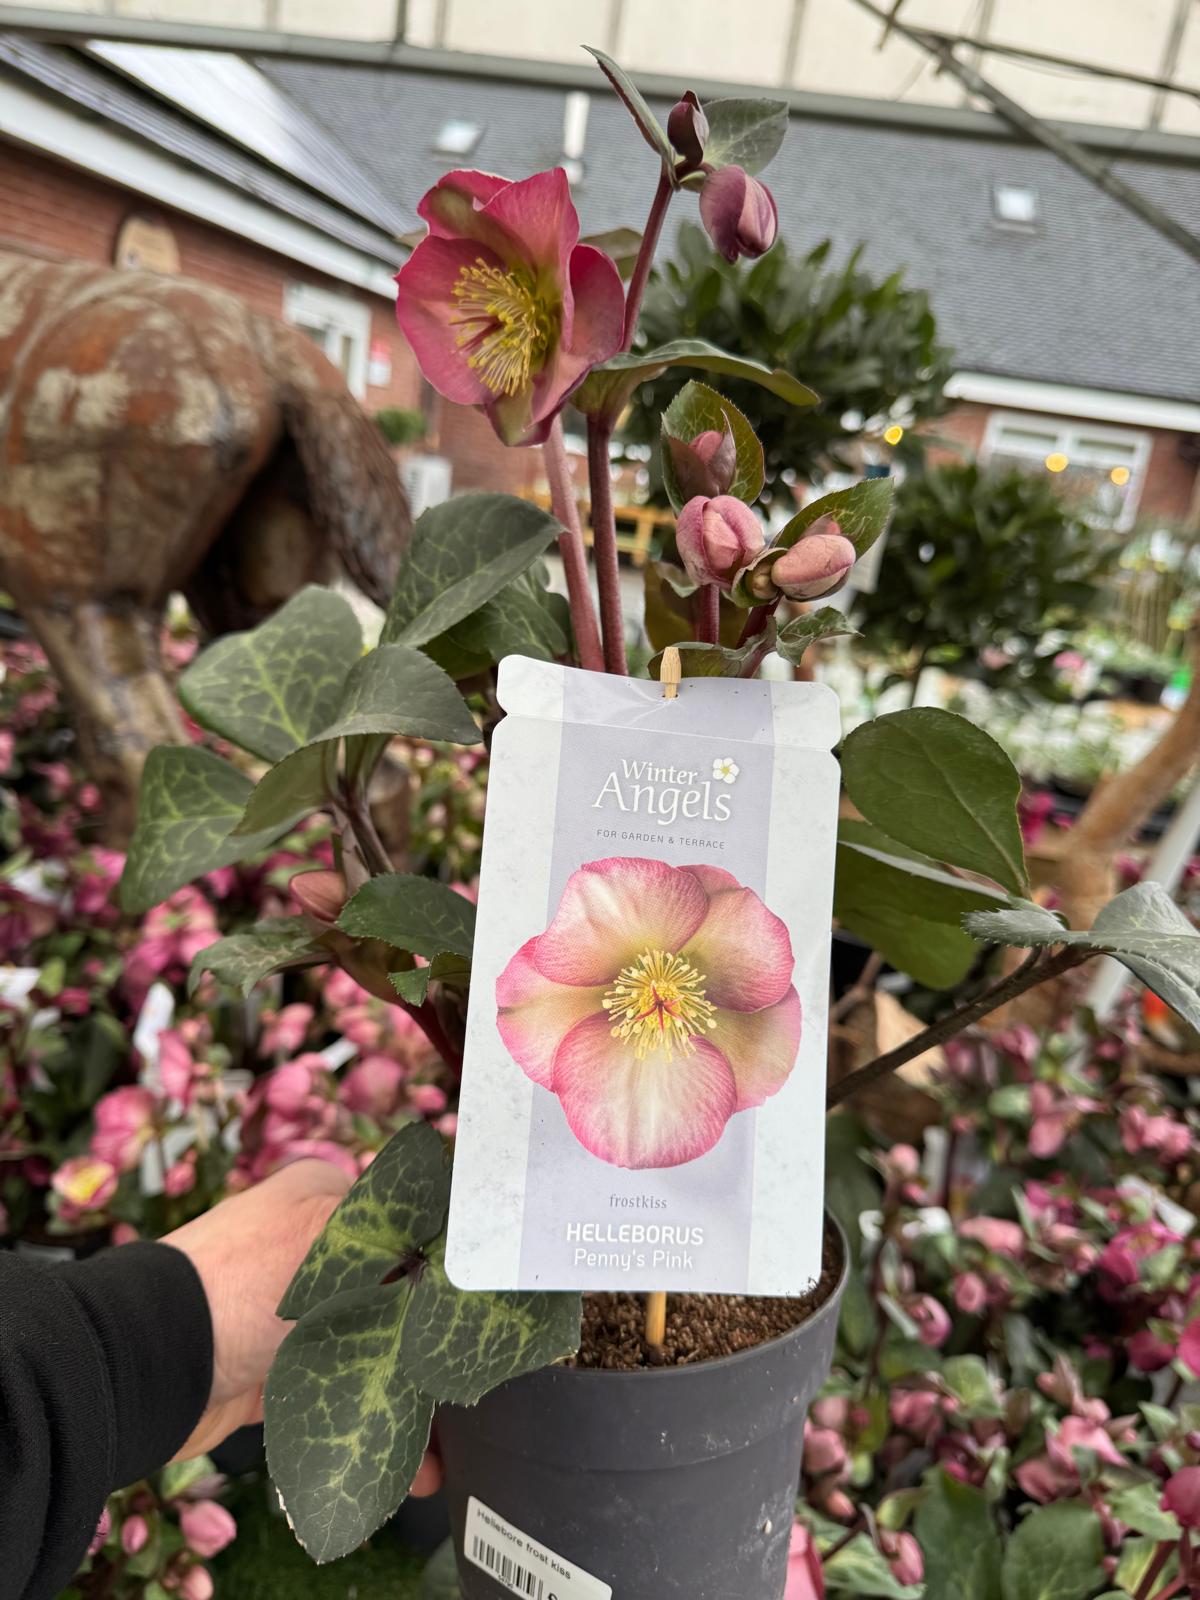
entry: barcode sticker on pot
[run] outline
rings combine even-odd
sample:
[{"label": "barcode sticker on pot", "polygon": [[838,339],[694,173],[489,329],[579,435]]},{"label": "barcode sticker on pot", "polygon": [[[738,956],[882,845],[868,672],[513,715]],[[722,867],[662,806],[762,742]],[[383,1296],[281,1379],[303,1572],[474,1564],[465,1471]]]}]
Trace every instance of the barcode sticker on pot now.
[{"label": "barcode sticker on pot", "polygon": [[510,1593],[524,1600],[611,1600],[611,1587],[559,1556],[525,1534],[472,1496],[469,1501],[464,1536],[464,1553],[471,1563],[485,1572]]}]

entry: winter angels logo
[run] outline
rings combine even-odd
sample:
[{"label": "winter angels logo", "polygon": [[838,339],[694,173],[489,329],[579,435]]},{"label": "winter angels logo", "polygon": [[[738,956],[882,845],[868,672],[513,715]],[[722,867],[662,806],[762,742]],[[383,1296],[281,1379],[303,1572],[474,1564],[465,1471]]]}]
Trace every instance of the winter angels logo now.
[{"label": "winter angels logo", "polygon": [[[653,859],[613,857],[585,864],[571,875],[548,929],[519,948],[496,983],[497,1025],[508,1052],[531,1080],[557,1094],[574,1137],[598,1159],[626,1169],[666,1168],[693,1161],[715,1147],[732,1115],[765,1102],[786,1083],[795,1062],[801,1034],[801,1005],[792,981],[794,960],[787,927],[756,894],[723,869],[706,865],[677,868]],[[734,783],[738,767],[729,760],[728,775],[715,781]]]},{"label": "winter angels logo", "polygon": [[711,775],[702,781],[696,770],[657,765],[647,761],[624,760],[608,774],[592,807],[598,809],[611,805],[624,812],[643,813],[654,818],[663,826],[671,826],[678,819],[727,822],[732,814],[731,798],[726,793],[714,792],[716,785],[736,783],[740,768],[730,757],[718,757],[712,761]]}]

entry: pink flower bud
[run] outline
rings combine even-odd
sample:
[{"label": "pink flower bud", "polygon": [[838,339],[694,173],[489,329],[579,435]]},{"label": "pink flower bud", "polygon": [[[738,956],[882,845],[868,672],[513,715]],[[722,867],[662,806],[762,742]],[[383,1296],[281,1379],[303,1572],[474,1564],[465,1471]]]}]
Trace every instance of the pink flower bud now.
[{"label": "pink flower bud", "polygon": [[670,144],[680,156],[685,171],[693,171],[699,168],[703,160],[704,148],[709,136],[709,122],[695,93],[689,90],[673,108],[668,117],[667,131]]},{"label": "pink flower bud", "polygon": [[924,1581],[924,1567],[922,1551],[914,1535],[906,1531],[892,1532],[880,1530],[880,1548],[889,1562],[893,1576],[901,1585],[915,1585]]},{"label": "pink flower bud", "polygon": [[958,1228],[959,1237],[977,1242],[992,1253],[1017,1260],[1024,1253],[1025,1237],[1020,1225],[1012,1221],[984,1216],[966,1219]]},{"label": "pink flower bud", "polygon": [[1176,1471],[1166,1482],[1160,1504],[1162,1509],[1174,1513],[1183,1527],[1190,1530],[1200,1529],[1200,1466],[1189,1466]]},{"label": "pink flower bud", "polygon": [[213,1580],[207,1568],[198,1564],[190,1567],[181,1580],[177,1591],[182,1600],[210,1600],[214,1592]]},{"label": "pink flower bud", "polygon": [[306,1108],[313,1086],[313,1075],[310,1065],[315,1059],[323,1070],[325,1066],[323,1059],[310,1053],[275,1069],[264,1078],[264,1098],[267,1106],[284,1117],[295,1117]]},{"label": "pink flower bud", "polygon": [[986,1306],[988,1297],[986,1284],[980,1276],[973,1272],[966,1272],[955,1279],[953,1290],[954,1303],[959,1311],[969,1315],[977,1314]]},{"label": "pink flower bud", "polygon": [[696,496],[684,506],[677,521],[676,538],[679,554],[690,577],[697,584],[728,584],[737,572],[763,545],[762,528],[756,516],[744,503],[728,495],[720,495],[711,499]]},{"label": "pink flower bud", "polygon": [[742,256],[755,257],[763,255],[774,244],[778,229],[777,207],[769,190],[738,166],[730,165],[711,172],[705,180],[699,199],[701,220],[715,247],[730,263]]},{"label": "pink flower bud", "polygon": [[736,447],[732,430],[727,424],[724,431],[706,430],[689,441],[666,435],[666,442],[680,497],[686,502],[698,496],[712,497],[725,494],[731,486],[737,467]]},{"label": "pink flower bud", "polygon": [[791,599],[814,599],[834,593],[845,584],[856,559],[854,544],[839,533],[813,533],[801,538],[789,549],[783,552],[771,566],[770,576],[775,588]]},{"label": "pink flower bud", "polygon": [[149,1528],[145,1518],[137,1513],[127,1518],[121,1529],[121,1543],[123,1551],[130,1556],[135,1555],[145,1547],[149,1538]]},{"label": "pink flower bud", "polygon": [[1172,1345],[1161,1339],[1149,1328],[1140,1328],[1132,1335],[1128,1342],[1127,1349],[1130,1361],[1143,1373],[1156,1372],[1169,1365],[1174,1357],[1175,1351]]},{"label": "pink flower bud", "polygon": [[813,1427],[810,1423],[805,1430],[804,1453],[804,1469],[810,1476],[819,1477],[832,1472],[840,1472],[845,1465],[847,1457],[844,1443],[840,1435],[832,1428]]},{"label": "pink flower bud", "polygon": [[415,1109],[425,1113],[434,1114],[444,1110],[447,1102],[445,1092],[435,1084],[418,1084],[410,1088],[408,1095],[409,1102]]},{"label": "pink flower bud", "polygon": [[296,874],[289,882],[289,890],[303,911],[317,924],[330,927],[335,923],[347,898],[347,885],[341,874],[335,871],[321,870]]},{"label": "pink flower bud", "polygon": [[951,1331],[951,1320],[944,1307],[930,1295],[920,1295],[905,1304],[904,1309],[917,1325],[919,1338],[922,1343],[932,1348],[936,1348],[943,1344]]},{"label": "pink flower bud", "polygon": [[404,1067],[387,1056],[373,1053],[366,1056],[352,1068],[341,1081],[339,1093],[342,1101],[351,1111],[378,1119],[389,1115],[396,1109],[405,1075]]},{"label": "pink flower bud", "polygon": [[185,1542],[196,1555],[206,1559],[216,1555],[234,1539],[237,1530],[235,1520],[226,1508],[211,1499],[184,1504],[180,1510],[180,1524]]},{"label": "pink flower bud", "polygon": [[793,1527],[789,1548],[786,1585],[784,1600],[825,1600],[825,1586],[821,1557],[809,1530],[798,1521]]}]

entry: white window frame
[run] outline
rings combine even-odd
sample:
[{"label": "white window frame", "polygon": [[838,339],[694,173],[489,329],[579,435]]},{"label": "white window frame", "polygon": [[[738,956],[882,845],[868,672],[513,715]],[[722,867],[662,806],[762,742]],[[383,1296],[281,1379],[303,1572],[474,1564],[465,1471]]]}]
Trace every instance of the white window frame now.
[{"label": "white window frame", "polygon": [[371,322],[370,308],[359,300],[324,288],[302,283],[291,283],[286,286],[284,297],[284,319],[290,324],[321,334],[318,343],[335,366],[341,370],[342,340],[349,340],[348,363],[345,375],[351,392],[360,399],[365,396],[367,384]]},{"label": "white window frame", "polygon": [[[1091,464],[1103,460],[1103,456],[1090,447],[1090,441],[1101,440],[1120,445],[1124,453],[1132,450],[1129,483],[1123,496],[1120,515],[1112,525],[1116,532],[1126,532],[1134,525],[1153,444],[1152,436],[1147,432],[1092,423],[1086,419],[995,409],[989,414],[979,452],[980,463],[986,465],[998,450],[1006,456],[1024,456],[1033,465],[1042,465],[1047,455],[1057,452],[1066,455],[1069,461]],[[1004,441],[1003,432],[1009,428],[1039,431],[1053,436],[1054,442],[1044,450],[1023,450]]]}]

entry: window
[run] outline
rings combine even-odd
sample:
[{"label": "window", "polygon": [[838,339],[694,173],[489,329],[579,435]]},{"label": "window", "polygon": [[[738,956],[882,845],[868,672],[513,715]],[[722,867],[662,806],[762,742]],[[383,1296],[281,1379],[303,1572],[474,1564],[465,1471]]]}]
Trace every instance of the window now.
[{"label": "window", "polygon": [[989,418],[980,452],[981,462],[996,466],[1017,465],[1050,473],[1061,480],[1081,503],[1082,512],[1096,525],[1124,531],[1132,527],[1151,448],[1151,437],[1144,432],[1112,428],[1069,419],[1032,416],[1022,413],[994,412]]},{"label": "window", "polygon": [[993,220],[997,225],[1028,230],[1036,228],[1041,218],[1040,202],[1038,191],[1032,187],[1006,183],[995,183],[992,187],[992,202]]},{"label": "window", "polygon": [[366,390],[370,321],[370,308],[352,297],[305,284],[291,284],[286,288],[284,300],[284,319],[307,334],[342,373],[352,393],[361,399]]},{"label": "window", "polygon": [[483,130],[478,124],[466,119],[448,118],[440,127],[434,141],[434,148],[437,153],[459,157],[470,155],[478,143]]}]

